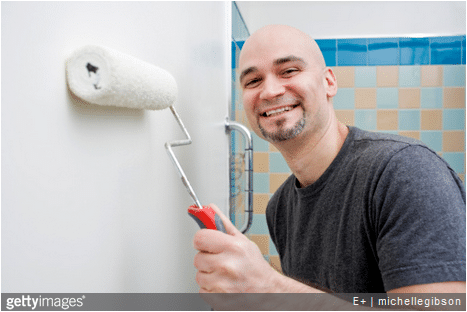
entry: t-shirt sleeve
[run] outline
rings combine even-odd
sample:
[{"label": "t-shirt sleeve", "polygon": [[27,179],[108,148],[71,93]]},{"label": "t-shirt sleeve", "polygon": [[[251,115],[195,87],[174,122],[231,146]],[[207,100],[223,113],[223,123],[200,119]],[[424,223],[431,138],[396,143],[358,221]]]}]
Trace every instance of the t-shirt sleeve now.
[{"label": "t-shirt sleeve", "polygon": [[376,247],[379,265],[386,291],[405,286],[450,281],[465,281],[466,274],[465,267],[466,242],[465,221],[465,189],[459,179],[446,163],[433,152],[422,146],[407,146],[392,157],[383,171],[377,185],[373,199],[375,214],[375,230],[377,234]]}]

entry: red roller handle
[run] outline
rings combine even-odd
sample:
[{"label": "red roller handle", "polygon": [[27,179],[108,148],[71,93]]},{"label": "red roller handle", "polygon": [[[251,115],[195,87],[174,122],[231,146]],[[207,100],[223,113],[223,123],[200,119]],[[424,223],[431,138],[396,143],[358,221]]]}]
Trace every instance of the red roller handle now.
[{"label": "red roller handle", "polygon": [[200,228],[204,228],[216,230],[226,233],[226,231],[221,219],[217,213],[209,206],[203,206],[202,210],[195,205],[193,205],[188,208],[188,212],[191,217],[197,222]]}]

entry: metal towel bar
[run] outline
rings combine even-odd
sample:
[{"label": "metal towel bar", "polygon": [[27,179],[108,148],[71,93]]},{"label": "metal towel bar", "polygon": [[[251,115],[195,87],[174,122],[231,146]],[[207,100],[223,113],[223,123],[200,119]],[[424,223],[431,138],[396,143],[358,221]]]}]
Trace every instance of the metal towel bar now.
[{"label": "metal towel bar", "polygon": [[227,116],[225,123],[226,130],[229,132],[233,130],[237,130],[242,134],[245,139],[245,171],[247,174],[246,185],[247,203],[245,207],[245,212],[247,216],[244,223],[240,229],[241,233],[246,233],[251,226],[253,219],[253,146],[252,137],[250,131],[243,125],[239,123],[232,121],[231,122]]}]

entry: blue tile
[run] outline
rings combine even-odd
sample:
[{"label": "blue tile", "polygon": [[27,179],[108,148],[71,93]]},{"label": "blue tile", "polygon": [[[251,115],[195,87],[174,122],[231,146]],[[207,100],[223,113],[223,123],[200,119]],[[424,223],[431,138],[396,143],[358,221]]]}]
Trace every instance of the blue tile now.
[{"label": "blue tile", "polygon": [[421,108],[427,109],[431,109],[435,108],[439,109],[443,108],[443,90],[440,86],[439,88],[435,87],[436,88],[421,88],[421,93],[420,91],[421,97]]},{"label": "blue tile", "polygon": [[337,41],[338,40],[335,39],[331,40],[316,40],[317,43],[322,53],[325,60],[326,66],[336,66],[337,62],[336,63],[337,53]]},{"label": "blue tile", "polygon": [[377,88],[377,108],[380,109],[398,109],[398,88]]},{"label": "blue tile", "polygon": [[368,65],[399,65],[399,38],[375,38],[373,39],[368,39]]},{"label": "blue tile", "polygon": [[399,69],[399,86],[402,87],[419,87],[421,83],[420,78],[420,66],[416,65],[417,66],[400,66]]},{"label": "blue tile", "polygon": [[410,110],[402,109],[398,111],[399,130],[403,131],[407,131],[420,130],[421,118],[420,110],[414,109],[416,110],[408,109]]},{"label": "blue tile", "polygon": [[288,166],[282,155],[278,152],[271,152],[269,155],[269,171],[273,173],[290,173],[291,171]]},{"label": "blue tile", "polygon": [[444,109],[443,112],[443,130],[464,130],[465,128],[465,109]]},{"label": "blue tile", "polygon": [[399,42],[400,48],[400,65],[428,65],[430,56],[429,51],[429,38],[400,38]]},{"label": "blue tile", "polygon": [[334,109],[355,109],[355,89],[353,88],[339,88],[337,92],[333,99],[333,103]]},{"label": "blue tile", "polygon": [[266,193],[266,194],[270,192],[269,174],[267,173],[253,173],[253,184],[254,192],[257,193]]},{"label": "blue tile", "polygon": [[355,126],[364,130],[376,130],[377,119],[376,110],[368,109],[358,109],[360,110],[355,110]]},{"label": "blue tile", "polygon": [[359,87],[363,88],[368,87],[376,87],[377,80],[376,77],[377,76],[376,71],[376,67],[372,66],[358,66],[360,67],[355,67],[355,87]]},{"label": "blue tile", "polygon": [[276,248],[274,243],[270,237],[269,239],[269,255],[272,256],[279,256],[279,255]]},{"label": "blue tile", "polygon": [[252,133],[252,137],[253,143],[254,151],[263,152],[268,152],[269,150],[269,143],[261,138],[257,135],[254,133]]},{"label": "blue tile", "polygon": [[430,39],[431,57],[431,65],[440,64],[446,64],[444,65],[453,64],[462,64],[462,36],[455,36],[453,37],[434,37]]},{"label": "blue tile", "polygon": [[237,46],[235,42],[233,41],[231,41],[231,68],[234,69],[236,68],[236,50]]},{"label": "blue tile", "polygon": [[437,152],[441,152],[442,150],[442,131],[421,131],[420,138],[420,140],[433,150]]},{"label": "blue tile", "polygon": [[265,214],[254,214],[253,221],[251,227],[248,232],[250,234],[262,235],[263,234],[269,234],[269,232],[268,228]]},{"label": "blue tile", "polygon": [[466,172],[465,171],[465,153],[459,152],[457,152],[453,153],[449,152],[447,153],[443,153],[443,157],[457,174]]},{"label": "blue tile", "polygon": [[463,36],[462,39],[462,64],[466,65],[466,36]]},{"label": "blue tile", "polygon": [[466,76],[465,65],[445,65],[443,69],[443,83],[444,87],[465,87],[465,86],[466,80],[465,82]]},{"label": "blue tile", "polygon": [[337,39],[338,50],[337,57],[338,61],[337,64],[339,66],[356,66],[367,65],[367,39]]}]

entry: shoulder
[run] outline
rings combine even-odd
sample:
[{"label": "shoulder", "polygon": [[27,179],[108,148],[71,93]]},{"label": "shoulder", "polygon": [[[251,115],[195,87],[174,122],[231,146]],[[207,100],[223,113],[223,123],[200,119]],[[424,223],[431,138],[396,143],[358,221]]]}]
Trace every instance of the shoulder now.
[{"label": "shoulder", "polygon": [[355,128],[351,128],[352,137],[348,152],[353,159],[360,165],[370,170],[374,169],[373,173],[380,175],[383,171],[394,170],[399,174],[402,172],[409,174],[415,172],[438,172],[457,177],[454,171],[446,161],[422,142],[416,139],[390,134],[369,132]]},{"label": "shoulder", "polygon": [[363,153],[365,152],[369,155],[378,155],[385,154],[389,156],[401,150],[410,146],[418,147],[428,148],[423,142],[412,138],[391,134],[365,131],[357,128],[351,127],[351,131],[352,137],[351,137],[353,149],[357,149]]}]

